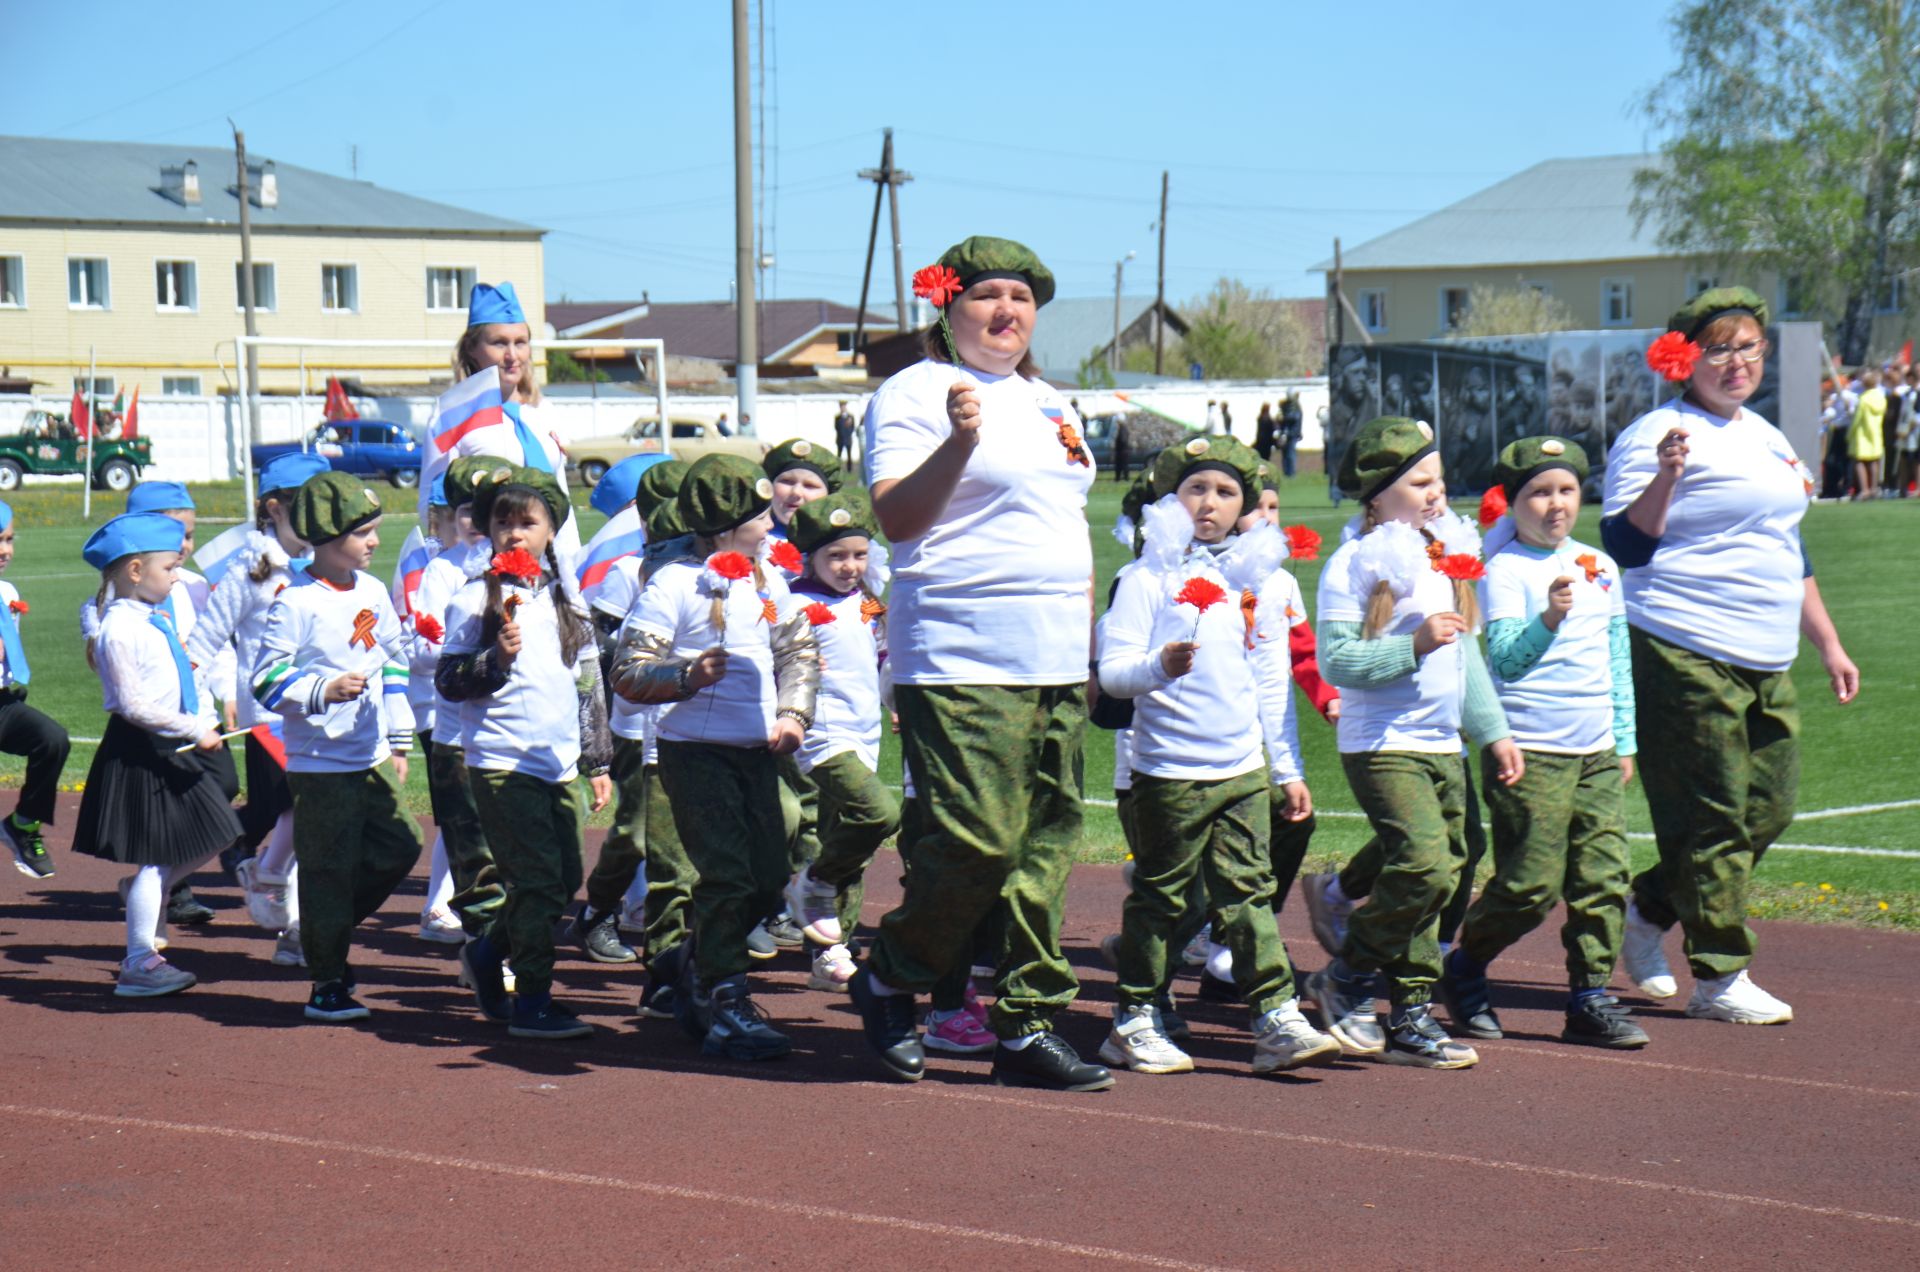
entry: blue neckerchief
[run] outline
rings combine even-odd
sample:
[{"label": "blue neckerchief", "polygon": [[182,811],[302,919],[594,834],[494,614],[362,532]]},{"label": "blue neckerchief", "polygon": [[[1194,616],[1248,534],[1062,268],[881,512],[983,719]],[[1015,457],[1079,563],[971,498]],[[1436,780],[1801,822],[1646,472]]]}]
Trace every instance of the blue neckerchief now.
[{"label": "blue neckerchief", "polygon": [[30,677],[27,659],[17,622],[10,606],[0,604],[0,647],[4,648],[9,678],[13,684],[24,686],[28,684]]},{"label": "blue neckerchief", "polygon": [[177,631],[178,617],[173,593],[170,589],[167,595],[157,608],[165,612],[169,620],[173,622]]},{"label": "blue neckerchief", "polygon": [[156,607],[149,620],[165,637],[174,660],[180,683],[181,710],[184,715],[197,716],[199,704],[192,666],[182,645],[173,621],[169,597],[168,602]]},{"label": "blue neckerchief", "polygon": [[517,403],[505,403],[504,411],[512,421],[518,440],[523,448],[524,466],[552,474],[553,469],[552,463],[539,439],[523,421]]}]

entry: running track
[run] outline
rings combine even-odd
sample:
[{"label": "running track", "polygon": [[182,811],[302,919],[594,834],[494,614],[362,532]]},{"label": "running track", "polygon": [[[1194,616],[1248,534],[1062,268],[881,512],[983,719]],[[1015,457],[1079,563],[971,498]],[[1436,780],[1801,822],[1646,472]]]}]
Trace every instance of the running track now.
[{"label": "running track", "polygon": [[[1508,1041],[1483,1044],[1481,1066],[1463,1073],[1427,1073],[1360,1062],[1282,1080],[1251,1077],[1239,1010],[1191,1003],[1198,1074],[1165,1079],[1123,1075],[1112,1092],[1078,1096],[999,1090],[985,1081],[985,1061],[940,1059],[916,1088],[876,1081],[846,999],[807,991],[800,956],[781,955],[761,978],[763,1004],[797,1041],[789,1061],[752,1067],[704,1061],[673,1025],[632,1016],[641,972],[563,960],[562,993],[602,1030],[587,1044],[520,1044],[481,1020],[454,984],[451,951],[415,939],[420,878],[366,928],[355,960],[375,1019],[363,1028],[301,1024],[304,981],[266,962],[271,939],[248,925],[235,892],[201,877],[218,923],[176,935],[170,956],[203,980],[177,999],[129,1004],[109,994],[124,936],[109,866],[67,855],[55,840],[59,876],[39,885],[6,871],[0,907],[0,1266],[340,1266],[812,1267],[1507,1268],[1913,1268],[1920,1245],[1918,937],[1774,923],[1763,930],[1764,982],[1796,1005],[1797,1024],[1757,1030],[1683,1019],[1677,1007],[1637,1004],[1654,1045],[1624,1056],[1559,1045],[1559,945],[1537,933],[1496,968]],[[1117,867],[1084,866],[1073,875],[1066,937],[1086,985],[1062,1029],[1087,1054],[1103,1037],[1112,983],[1093,946],[1114,925],[1122,889]],[[1320,956],[1292,905],[1282,930],[1308,967]],[[869,916],[894,898],[889,855],[876,868]]]}]

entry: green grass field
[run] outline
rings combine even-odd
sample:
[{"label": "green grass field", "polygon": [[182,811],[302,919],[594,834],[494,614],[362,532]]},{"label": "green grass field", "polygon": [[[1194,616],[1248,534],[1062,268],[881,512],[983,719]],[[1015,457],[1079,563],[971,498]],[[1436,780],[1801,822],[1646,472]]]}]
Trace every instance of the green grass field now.
[{"label": "green grass field", "polygon": [[[1816,505],[1806,521],[1806,538],[1828,604],[1864,679],[1860,700],[1842,709],[1834,702],[1817,659],[1806,649],[1794,670],[1804,713],[1802,815],[1782,843],[1920,852],[1920,805],[1863,814],[1822,815],[1836,809],[1920,800],[1920,661],[1907,647],[1920,645],[1920,592],[1910,564],[1920,558],[1920,504],[1898,501],[1858,505]],[[97,737],[104,723],[97,680],[87,671],[77,631],[77,609],[99,582],[78,555],[89,530],[82,522],[78,487],[41,487],[14,492],[18,552],[7,576],[33,608],[24,625],[34,670],[32,701],[80,736]],[[1920,928],[1920,858],[1818,853],[1781,846],[1761,864],[1755,914]],[[1367,833],[1339,771],[1331,728],[1306,711],[1300,725],[1308,772],[1321,817],[1312,858],[1340,860],[1363,842]],[[1311,525],[1332,545],[1352,509],[1330,509],[1321,479],[1303,476],[1282,493],[1283,520]],[[1103,478],[1089,509],[1102,590],[1126,554],[1107,532],[1117,512],[1121,488]],[[412,520],[413,492],[381,489],[397,512],[384,523],[376,570],[387,579]],[[1090,805],[1082,856],[1090,860],[1117,860],[1125,853],[1113,811]],[[205,541],[241,513],[241,493],[232,485],[196,487]],[[1094,728],[1088,734],[1086,772],[1089,800],[1111,800],[1112,735]],[[91,746],[77,745],[63,784],[77,790],[92,758]],[[1644,836],[1650,826],[1637,786],[1628,795],[1629,831]],[[426,812],[423,766],[415,766],[406,791],[415,811]],[[883,774],[899,780],[898,743],[889,737],[883,752]],[[1320,562],[1299,564],[1300,582],[1311,606]],[[0,783],[18,783],[19,762],[0,756]],[[120,504],[112,496],[95,500],[94,525]],[[1581,538],[1597,541],[1597,519],[1591,510],[1583,520]],[[602,519],[582,505],[584,540]],[[1636,838],[1636,861],[1652,859],[1652,844]],[[1659,720],[1641,719],[1642,735],[1662,727]]]}]

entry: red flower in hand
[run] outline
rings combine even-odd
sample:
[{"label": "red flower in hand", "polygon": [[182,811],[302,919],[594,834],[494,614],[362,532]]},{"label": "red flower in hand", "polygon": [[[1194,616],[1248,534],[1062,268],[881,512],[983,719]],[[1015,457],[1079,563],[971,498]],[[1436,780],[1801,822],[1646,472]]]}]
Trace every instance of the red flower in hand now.
[{"label": "red flower in hand", "polygon": [[27,602],[21,599],[15,599],[8,602],[8,607],[11,612],[16,615],[20,615],[28,613],[30,608]]},{"label": "red flower in hand", "polygon": [[1496,486],[1489,489],[1484,495],[1479,508],[1478,521],[1481,528],[1486,530],[1507,513],[1509,505],[1502,487]]},{"label": "red flower in hand", "polygon": [[1226,591],[1217,584],[1207,579],[1198,577],[1189,579],[1175,596],[1176,603],[1192,605],[1203,614],[1210,607],[1226,599]]},{"label": "red flower in hand", "polygon": [[514,549],[495,554],[489,571],[496,576],[531,582],[539,577],[541,567],[537,558],[524,549]]},{"label": "red flower in hand", "polygon": [[815,602],[805,606],[804,612],[811,625],[816,627],[835,622],[837,617],[832,609],[824,603]]},{"label": "red flower in hand", "polygon": [[937,308],[943,308],[963,290],[960,278],[951,267],[937,264],[922,268],[915,273],[912,280],[914,294],[928,299]]},{"label": "red flower in hand", "polygon": [[1485,568],[1479,558],[1470,554],[1461,553],[1441,556],[1435,563],[1434,568],[1450,579],[1457,581],[1476,581],[1485,577]]},{"label": "red flower in hand", "polygon": [[444,639],[444,629],[442,623],[430,614],[415,614],[414,619],[414,628],[417,634],[434,644],[442,643]]},{"label": "red flower in hand", "polygon": [[753,565],[749,558],[739,552],[727,551],[714,554],[708,559],[707,566],[721,577],[730,580],[737,580],[746,577],[752,573]]},{"label": "red flower in hand", "polygon": [[1304,525],[1292,525],[1284,528],[1291,558],[1300,561],[1312,561],[1319,559],[1319,551],[1323,541],[1320,533]]},{"label": "red flower in hand", "polygon": [[769,560],[784,571],[797,575],[801,573],[804,567],[802,556],[798,549],[788,540],[777,540],[769,552]]},{"label": "red flower in hand", "polygon": [[1683,333],[1675,331],[1662,335],[1649,346],[1646,355],[1647,366],[1671,382],[1685,380],[1692,374],[1695,364],[1702,355],[1703,349]]}]

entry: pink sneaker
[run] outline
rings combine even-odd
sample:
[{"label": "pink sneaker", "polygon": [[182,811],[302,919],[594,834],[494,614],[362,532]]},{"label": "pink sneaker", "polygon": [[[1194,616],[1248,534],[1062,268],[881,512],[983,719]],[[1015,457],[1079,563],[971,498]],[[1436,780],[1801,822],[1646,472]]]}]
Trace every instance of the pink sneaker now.
[{"label": "pink sneaker", "polygon": [[980,997],[973,983],[969,980],[963,1002],[963,1013],[971,1017],[982,1031],[987,1029],[989,1014],[989,1006]]},{"label": "pink sneaker", "polygon": [[983,1026],[965,1008],[937,1023],[930,1014],[921,1039],[924,1048],[955,1054],[978,1054],[993,1050],[998,1044],[998,1038]]}]

